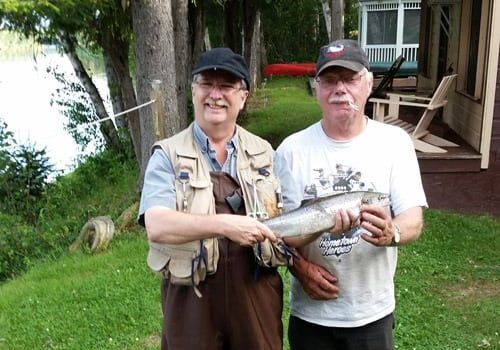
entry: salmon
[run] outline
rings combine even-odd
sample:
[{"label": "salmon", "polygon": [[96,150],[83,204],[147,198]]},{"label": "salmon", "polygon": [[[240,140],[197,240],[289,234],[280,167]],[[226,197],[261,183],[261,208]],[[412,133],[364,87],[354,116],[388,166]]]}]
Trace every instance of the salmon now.
[{"label": "salmon", "polygon": [[296,209],[290,211],[278,216],[262,221],[267,226],[273,231],[278,238],[306,235],[317,234],[331,230],[335,225],[335,214],[340,209],[350,210],[358,217],[361,204],[365,204],[387,206],[390,204],[389,195],[384,193],[369,191],[353,191],[344,193],[327,196],[315,199]]}]

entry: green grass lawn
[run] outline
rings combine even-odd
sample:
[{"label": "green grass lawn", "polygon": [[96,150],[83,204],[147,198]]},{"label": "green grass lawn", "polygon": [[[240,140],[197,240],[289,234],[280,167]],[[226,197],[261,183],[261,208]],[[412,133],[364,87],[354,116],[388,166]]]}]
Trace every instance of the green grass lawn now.
[{"label": "green grass lawn", "polygon": [[[116,237],[108,251],[94,255],[82,253],[69,254],[55,261],[41,262],[21,277],[0,286],[0,349],[158,349],[161,316],[158,278],[149,271],[145,263],[147,245],[142,232],[138,230]],[[498,326],[500,263],[498,255],[500,248],[500,222],[489,217],[468,216],[428,210],[425,216],[426,226],[422,237],[415,243],[401,248],[396,280],[397,290],[397,318],[396,341],[397,349],[500,349],[500,339]],[[284,321],[287,326],[288,308],[288,283],[286,283]],[[282,275],[287,282],[288,274],[284,269]]]},{"label": "green grass lawn", "polygon": [[[65,349],[158,349],[161,319],[159,280],[146,266],[147,243],[142,230],[136,227],[116,235],[107,251],[97,254],[79,252],[32,263],[29,271],[20,277],[0,285],[0,349],[12,350]],[[430,209],[425,212],[425,228],[422,236],[416,243],[399,248],[399,261],[396,278],[397,318],[396,341],[397,349],[412,350],[439,350],[500,349],[499,323],[500,289],[500,220],[484,216],[461,215]],[[274,144],[291,132],[318,120],[319,112],[314,99],[307,93],[305,79],[274,79],[254,96],[251,108],[241,121],[251,130],[271,139]],[[288,315],[288,274],[284,268],[282,272],[286,287],[283,319],[286,328]],[[113,192],[113,182],[109,181],[109,189],[100,188],[96,195]],[[102,211],[105,207],[95,201],[96,215],[106,215]],[[135,177],[130,176],[131,186],[120,184],[121,188],[134,188]],[[109,208],[109,212],[116,219],[116,208]],[[130,203],[130,197],[115,202]],[[285,338],[285,350],[289,346]]]}]

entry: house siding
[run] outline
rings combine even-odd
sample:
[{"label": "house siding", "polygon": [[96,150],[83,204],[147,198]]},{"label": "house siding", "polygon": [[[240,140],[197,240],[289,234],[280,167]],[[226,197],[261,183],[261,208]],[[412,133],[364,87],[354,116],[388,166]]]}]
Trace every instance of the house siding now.
[{"label": "house siding", "polygon": [[423,173],[422,178],[428,201],[430,208],[443,209],[463,213],[489,214],[500,218],[500,59],[497,69],[497,78],[493,119],[489,168],[478,172],[444,173]]}]

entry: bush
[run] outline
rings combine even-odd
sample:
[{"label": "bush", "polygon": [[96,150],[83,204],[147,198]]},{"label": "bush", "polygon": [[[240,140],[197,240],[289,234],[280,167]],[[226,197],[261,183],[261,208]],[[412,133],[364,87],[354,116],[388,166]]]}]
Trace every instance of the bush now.
[{"label": "bush", "polygon": [[33,260],[42,256],[42,252],[47,248],[40,240],[33,227],[25,224],[21,218],[0,213],[0,282],[9,279],[27,270]]},{"label": "bush", "polygon": [[49,176],[53,170],[53,166],[49,161],[45,149],[38,150],[32,145],[18,145],[14,139],[12,132],[8,131],[6,123],[0,120],[0,197],[3,199],[0,203],[0,211],[7,214],[14,215],[18,215],[29,222],[34,224],[38,214],[40,201]]}]

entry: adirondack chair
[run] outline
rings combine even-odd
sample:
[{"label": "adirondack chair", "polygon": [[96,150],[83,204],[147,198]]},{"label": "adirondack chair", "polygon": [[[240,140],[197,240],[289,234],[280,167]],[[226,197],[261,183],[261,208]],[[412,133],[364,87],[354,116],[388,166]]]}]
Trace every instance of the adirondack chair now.
[{"label": "adirondack chair", "polygon": [[[431,134],[428,130],[429,125],[439,109],[447,104],[446,95],[457,74],[444,76],[431,98],[412,95],[403,95],[387,93],[389,99],[372,98],[368,100],[374,104],[373,113],[373,118],[378,121],[398,126],[402,128],[411,136],[416,150],[427,153],[446,153],[447,151],[440,147],[454,147],[458,145],[435,135]],[[412,106],[425,108],[425,109],[416,126],[399,118],[399,106]],[[388,114],[385,113],[386,107],[388,104]]]}]

